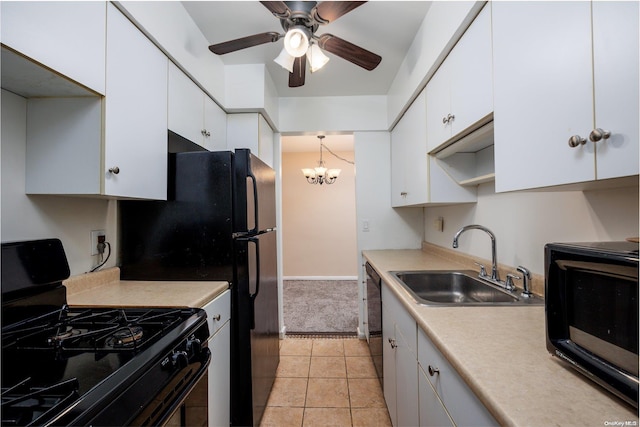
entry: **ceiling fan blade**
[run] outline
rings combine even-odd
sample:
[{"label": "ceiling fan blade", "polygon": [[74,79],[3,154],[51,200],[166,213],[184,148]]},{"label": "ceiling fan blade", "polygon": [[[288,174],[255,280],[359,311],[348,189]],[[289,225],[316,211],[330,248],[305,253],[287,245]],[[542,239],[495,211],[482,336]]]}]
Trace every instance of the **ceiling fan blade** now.
[{"label": "ceiling fan blade", "polygon": [[349,12],[367,2],[365,1],[323,1],[316,6],[314,17],[320,23],[326,24],[335,20]]},{"label": "ceiling fan blade", "polygon": [[299,87],[304,85],[305,81],[306,58],[303,54],[303,56],[295,58],[293,67],[293,71],[289,75],[289,87]]},{"label": "ceiling fan blade", "polygon": [[370,71],[376,68],[381,61],[382,58],[380,56],[340,38],[337,37],[330,34],[324,34],[319,37],[318,45],[323,49],[365,69]]},{"label": "ceiling fan blade", "polygon": [[290,14],[290,10],[286,4],[282,1],[259,1],[264,6],[273,14],[278,17],[288,17]]},{"label": "ceiling fan blade", "polygon": [[220,43],[209,46],[209,50],[217,55],[221,55],[258,45],[277,41],[282,36],[278,33],[274,32],[267,32],[265,33],[257,34]]}]

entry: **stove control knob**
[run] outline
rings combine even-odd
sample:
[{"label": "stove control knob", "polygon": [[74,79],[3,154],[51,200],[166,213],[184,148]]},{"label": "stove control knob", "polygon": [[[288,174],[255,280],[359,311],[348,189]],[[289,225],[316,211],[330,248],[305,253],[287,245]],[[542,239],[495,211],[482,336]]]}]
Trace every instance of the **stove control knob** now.
[{"label": "stove control knob", "polygon": [[184,351],[178,351],[172,354],[172,362],[173,366],[179,368],[177,369],[182,369],[188,365],[188,356],[186,352]]},{"label": "stove control knob", "polygon": [[202,345],[200,339],[196,338],[192,338],[187,341],[186,345],[186,349],[187,353],[191,356],[196,356],[200,354],[202,349]]}]

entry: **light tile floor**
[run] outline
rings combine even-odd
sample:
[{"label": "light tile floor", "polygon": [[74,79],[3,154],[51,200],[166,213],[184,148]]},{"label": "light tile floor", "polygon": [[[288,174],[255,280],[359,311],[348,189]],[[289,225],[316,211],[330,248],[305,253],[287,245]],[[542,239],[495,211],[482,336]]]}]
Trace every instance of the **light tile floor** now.
[{"label": "light tile floor", "polygon": [[290,338],[281,341],[280,362],[275,383],[272,389],[262,421],[261,426],[287,427],[336,426],[390,427],[391,424],[381,388],[377,378],[366,341],[357,339],[308,339]]}]

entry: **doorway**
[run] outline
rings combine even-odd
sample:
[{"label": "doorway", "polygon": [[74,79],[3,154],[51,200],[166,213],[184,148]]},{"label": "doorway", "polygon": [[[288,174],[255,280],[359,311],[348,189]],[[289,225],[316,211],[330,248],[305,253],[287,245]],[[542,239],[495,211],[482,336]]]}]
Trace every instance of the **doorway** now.
[{"label": "doorway", "polygon": [[[355,175],[353,135],[327,135],[321,140],[316,135],[282,136],[282,194],[283,320],[287,335],[303,334],[312,335],[334,334],[341,335],[357,335],[359,306],[357,277],[358,273],[355,198]],[[341,169],[340,174],[334,183],[310,184],[300,169],[317,167],[321,156],[327,169]],[[322,154],[319,146],[323,144]]]}]

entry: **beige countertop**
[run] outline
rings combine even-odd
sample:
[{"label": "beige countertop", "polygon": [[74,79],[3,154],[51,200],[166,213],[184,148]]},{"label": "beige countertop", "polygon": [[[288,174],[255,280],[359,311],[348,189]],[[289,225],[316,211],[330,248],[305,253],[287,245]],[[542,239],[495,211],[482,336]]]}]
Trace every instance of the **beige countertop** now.
[{"label": "beige countertop", "polygon": [[393,250],[363,251],[364,258],[369,261],[414,318],[419,326],[433,342],[501,425],[528,426],[591,426],[624,425],[624,421],[631,421],[630,425],[638,426],[638,411],[613,396],[549,354],[545,344],[545,329],[544,306],[518,307],[427,307],[416,304],[405,289],[397,284],[388,272],[396,270],[477,269],[472,263],[446,249],[427,244],[422,250]]},{"label": "beige countertop", "polygon": [[67,290],[67,304],[74,306],[116,306],[124,308],[129,307],[189,307],[200,308],[229,288],[228,282],[220,281],[138,281],[120,280],[120,270],[116,267],[97,272],[74,276],[63,282]]}]

